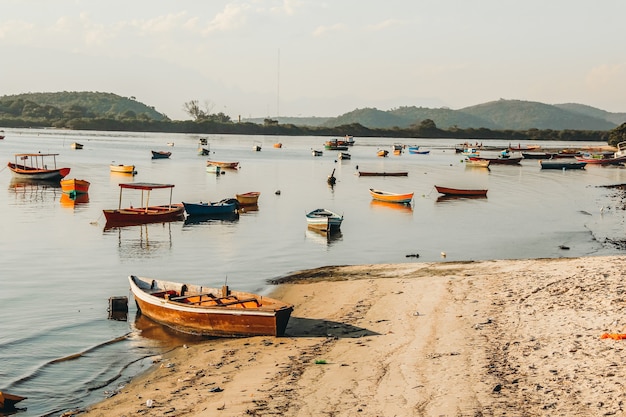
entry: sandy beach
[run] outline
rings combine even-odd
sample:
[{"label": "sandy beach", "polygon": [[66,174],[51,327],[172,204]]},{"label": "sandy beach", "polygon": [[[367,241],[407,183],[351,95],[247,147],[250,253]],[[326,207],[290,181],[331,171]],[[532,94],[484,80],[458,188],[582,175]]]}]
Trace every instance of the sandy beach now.
[{"label": "sandy beach", "polygon": [[602,338],[603,334],[617,335],[626,332],[626,285],[623,281],[626,257],[591,257],[587,258],[425,263],[327,267],[301,272],[276,280],[277,286],[272,296],[294,304],[295,308],[284,338],[264,337],[216,340],[182,346],[156,359],[151,370],[139,376],[113,396],[85,410],[65,413],[91,417],[110,416],[537,416],[592,416],[623,415],[626,404],[626,340]]}]

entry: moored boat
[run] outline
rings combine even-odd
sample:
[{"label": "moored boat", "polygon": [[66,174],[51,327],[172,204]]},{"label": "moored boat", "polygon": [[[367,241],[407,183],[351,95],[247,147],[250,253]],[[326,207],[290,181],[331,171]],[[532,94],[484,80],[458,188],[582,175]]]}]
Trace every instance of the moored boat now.
[{"label": "moored boat", "polygon": [[[172,184],[140,183],[119,183],[120,190],[119,205],[118,209],[105,209],[103,212],[107,222],[105,228],[120,226],[136,225],[149,223],[182,220],[184,216],[184,206],[181,204],[172,204],[172,192],[175,185]],[[122,208],[123,192],[124,189],[141,190],[141,202],[140,207],[133,207],[132,205],[127,208]],[[159,205],[150,205],[150,199],[151,191],[158,189],[170,189],[170,199],[169,204]]]},{"label": "moored boat", "polygon": [[466,167],[470,167],[489,168],[490,162],[489,160],[469,159],[469,158],[465,160]]},{"label": "moored boat", "polygon": [[323,231],[330,233],[334,232],[340,229],[343,220],[343,216],[340,215],[330,210],[322,208],[318,208],[306,214],[306,218],[308,227]]},{"label": "moored boat", "polygon": [[201,145],[198,149],[198,155],[205,156],[210,154],[210,150],[207,148],[201,147]]},{"label": "moored boat", "polygon": [[221,173],[222,168],[220,166],[211,164],[207,164],[206,171],[209,173],[220,175]]},{"label": "moored boat", "polygon": [[323,151],[319,150],[316,150],[312,149],[312,155],[315,156],[321,156],[323,155]]},{"label": "moored boat", "polygon": [[207,160],[207,167],[208,165],[212,165],[219,166],[220,168],[233,169],[237,169],[239,165],[239,161],[223,161]]},{"label": "moored boat", "polygon": [[345,152],[339,152],[338,157],[339,160],[349,160],[351,159],[351,155],[349,153]]},{"label": "moored boat", "polygon": [[410,204],[413,198],[414,193],[405,193],[401,194],[383,191],[370,188],[369,190],[371,197],[375,200],[387,202],[399,203],[404,204]]},{"label": "moored boat", "polygon": [[[9,162],[8,166],[15,178],[31,179],[36,180],[60,180],[69,174],[71,168],[56,168],[56,157],[59,154],[53,153],[46,154],[40,153],[27,153],[25,154],[14,154],[15,162]],[[49,168],[44,159],[51,156],[53,159],[54,168]],[[25,161],[30,161],[30,164],[29,164]]]},{"label": "moored boat", "polygon": [[445,187],[435,185],[436,190],[441,194],[459,196],[486,196],[488,189],[461,189]]},{"label": "moored boat", "polygon": [[88,193],[90,182],[85,180],[72,178],[73,179],[62,179],[60,182],[61,188],[63,192],[71,196],[75,196],[80,194],[84,194]]},{"label": "moored boat", "polygon": [[337,139],[333,139],[333,140],[326,141],[324,144],[325,149],[330,150],[348,150],[349,145],[344,142]]},{"label": "moored boat", "polygon": [[575,159],[580,162],[585,162],[589,164],[600,165],[614,165],[623,164],[626,160],[626,156],[617,157],[611,156],[612,157],[607,157],[601,154],[585,154],[581,156],[576,156]]},{"label": "moored boat", "polygon": [[215,214],[222,214],[236,212],[238,205],[237,199],[230,198],[228,199],[224,199],[218,202],[202,202],[196,203],[182,202],[186,213],[190,216],[203,216]]},{"label": "moored boat", "polygon": [[73,149],[83,149],[83,144],[82,144],[75,142],[70,145],[70,147]]},{"label": "moored boat", "polygon": [[389,152],[388,150],[378,150],[377,152],[377,156],[382,157],[387,157]]},{"label": "moored boat", "polygon": [[542,169],[568,170],[573,169],[584,169],[588,162],[580,161],[567,161],[562,159],[560,160],[540,160],[539,163]]},{"label": "moored boat", "polygon": [[273,146],[275,148],[282,148],[282,143],[278,142],[276,143],[274,143]]},{"label": "moored boat", "polygon": [[514,165],[520,164],[523,158],[522,156],[516,157],[510,157],[512,156],[505,157],[501,155],[497,157],[488,157],[472,156],[468,159],[475,160],[485,160],[489,161],[491,165],[497,164]]},{"label": "moored boat", "polygon": [[257,205],[260,194],[260,192],[256,192],[254,191],[252,192],[248,192],[240,194],[236,194],[235,196],[240,206],[248,206]]},{"label": "moored boat", "polygon": [[152,155],[152,159],[165,159],[170,158],[170,157],[172,153],[167,151],[155,151],[153,150],[151,151]]},{"label": "moored boat", "polygon": [[430,150],[425,150],[413,149],[409,148],[409,153],[412,154],[429,154],[430,152]]},{"label": "moored boat", "polygon": [[181,332],[205,336],[234,337],[261,336],[283,336],[294,306],[269,297],[238,291],[232,291],[226,284],[221,289],[154,279],[132,275],[129,278],[130,288],[138,309],[145,316],[161,324]]},{"label": "moored boat", "polygon": [[408,176],[408,171],[385,172],[374,172],[362,171],[358,171],[358,175],[361,176]]},{"label": "moored boat", "polygon": [[253,145],[253,150],[258,152],[261,151],[262,148],[260,143],[256,143],[254,144]]},{"label": "moored boat", "polygon": [[135,167],[134,165],[112,164],[110,166],[110,172],[120,173],[127,174],[136,174]]}]

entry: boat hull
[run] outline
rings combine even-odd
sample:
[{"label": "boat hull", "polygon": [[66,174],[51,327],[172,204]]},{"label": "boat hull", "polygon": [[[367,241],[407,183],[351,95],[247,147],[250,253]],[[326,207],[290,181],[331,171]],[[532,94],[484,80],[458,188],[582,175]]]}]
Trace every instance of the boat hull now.
[{"label": "boat hull", "polygon": [[489,161],[491,165],[497,164],[504,165],[515,165],[520,164],[523,158],[524,157],[513,157],[503,158],[497,157],[499,158],[495,158],[477,157],[473,156],[469,158],[472,160],[485,160]]},{"label": "boat hull", "polygon": [[152,159],[165,159],[170,158],[171,154],[171,152],[155,151],[151,151],[152,155]]},{"label": "boat hull", "polygon": [[143,224],[161,222],[167,222],[181,220],[184,218],[184,205],[161,205],[145,207],[114,209],[108,209],[102,210],[106,219],[106,227],[126,226]]},{"label": "boat hull", "polygon": [[249,193],[237,194],[235,195],[237,200],[241,206],[248,206],[257,205],[260,194],[260,192],[247,192]]},{"label": "boat hull", "polygon": [[359,176],[408,176],[408,172],[370,172],[358,171]]},{"label": "boat hull", "polygon": [[409,204],[413,199],[414,193],[399,194],[395,193],[391,193],[373,189],[370,189],[370,194],[373,199],[379,201],[385,202],[405,204]]},{"label": "boat hull", "polygon": [[8,166],[15,178],[43,180],[60,180],[69,174],[71,168],[47,169],[39,169],[13,163],[9,161]]},{"label": "boat hull", "polygon": [[129,174],[134,174],[135,172],[135,166],[133,165],[123,165],[119,164],[121,165],[110,165],[110,172],[120,173]]},{"label": "boat hull", "polygon": [[[131,290],[138,308],[142,314],[157,322],[181,332],[205,336],[236,337],[259,336],[283,336],[294,306],[270,298],[249,293],[170,282],[131,276],[129,278]],[[166,292],[171,296],[165,299]],[[220,302],[213,301],[219,297]],[[228,294],[229,298],[223,297]]]},{"label": "boat hull", "polygon": [[192,203],[182,202],[186,213],[191,216],[204,216],[218,214],[233,213],[237,208],[237,203],[233,202],[199,203]]},{"label": "boat hull", "polygon": [[588,162],[575,161],[577,162],[571,162],[549,161],[543,161],[539,161],[542,170],[543,169],[565,170],[578,169],[584,169]]},{"label": "boat hull", "polygon": [[84,194],[88,193],[90,182],[85,180],[75,179],[64,179],[60,181],[62,191],[67,194],[75,196],[80,194]]},{"label": "boat hull", "polygon": [[484,189],[461,189],[451,188],[439,186],[435,186],[437,191],[442,194],[456,196],[486,196],[488,190]]},{"label": "boat hull", "polygon": [[343,220],[343,216],[338,215],[338,214],[328,210],[324,209],[317,209],[310,212],[306,215],[307,223],[308,227],[324,232],[331,233],[338,231],[340,228]]},{"label": "boat hull", "polygon": [[219,168],[232,169],[237,169],[239,164],[239,162],[238,161],[234,162],[230,162],[218,161],[208,160],[207,162],[207,166],[211,165],[221,167]]}]

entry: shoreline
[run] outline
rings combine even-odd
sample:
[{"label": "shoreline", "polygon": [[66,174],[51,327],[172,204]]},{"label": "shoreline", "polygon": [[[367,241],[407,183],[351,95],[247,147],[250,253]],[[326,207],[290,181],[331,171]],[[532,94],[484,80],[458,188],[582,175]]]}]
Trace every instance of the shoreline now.
[{"label": "shoreline", "polygon": [[415,416],[540,415],[597,416],[624,412],[626,395],[623,383],[626,373],[621,365],[626,359],[626,341],[601,339],[601,334],[626,332],[626,285],[621,282],[626,265],[626,256],[600,257],[336,266],[296,272],[273,281],[277,286],[271,296],[295,304],[285,337],[255,337],[239,339],[215,339],[177,348],[157,359],[149,371],[138,376],[112,397],[73,413],[91,417],[115,415],[173,416],[310,415]]}]

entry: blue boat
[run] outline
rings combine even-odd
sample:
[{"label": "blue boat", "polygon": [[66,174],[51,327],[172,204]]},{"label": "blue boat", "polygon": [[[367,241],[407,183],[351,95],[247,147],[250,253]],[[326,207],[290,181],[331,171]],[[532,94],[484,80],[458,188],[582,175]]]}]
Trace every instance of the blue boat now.
[{"label": "blue boat", "polygon": [[207,202],[191,203],[183,202],[184,209],[188,216],[203,216],[215,214],[233,213],[237,210],[238,206],[237,200],[233,198],[229,198],[213,203]]}]

